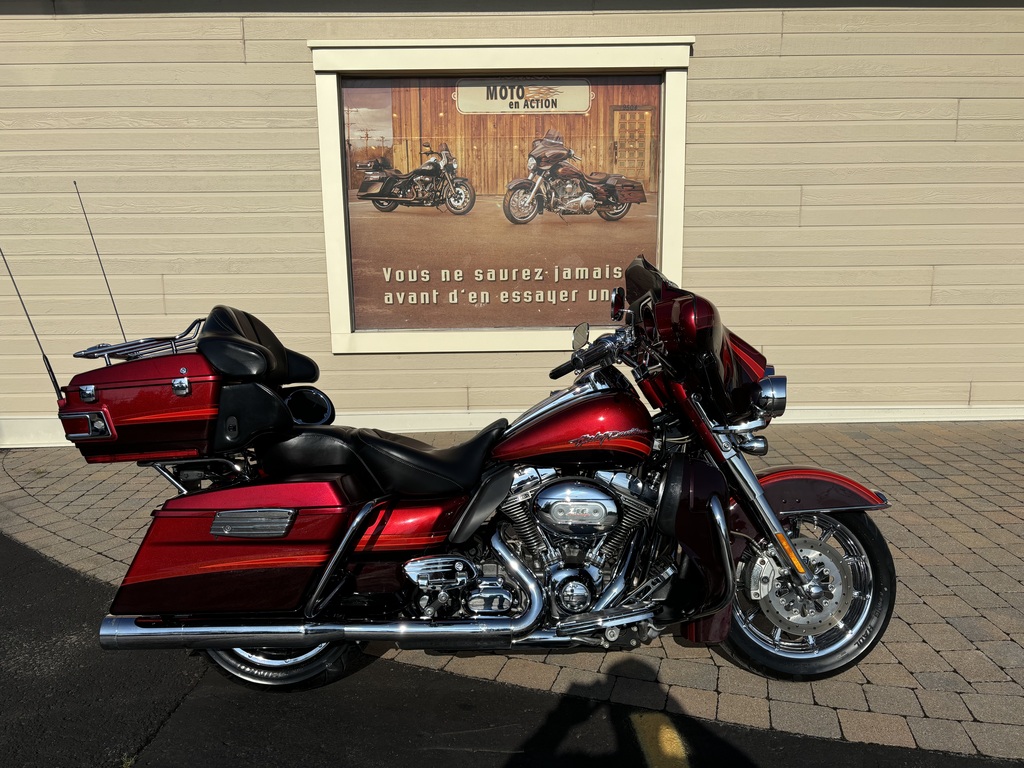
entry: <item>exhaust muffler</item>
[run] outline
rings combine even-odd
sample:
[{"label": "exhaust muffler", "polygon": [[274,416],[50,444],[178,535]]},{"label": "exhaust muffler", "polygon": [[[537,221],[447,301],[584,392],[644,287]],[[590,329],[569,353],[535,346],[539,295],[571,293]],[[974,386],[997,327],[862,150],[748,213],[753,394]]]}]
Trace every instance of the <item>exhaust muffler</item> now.
[{"label": "exhaust muffler", "polygon": [[542,589],[531,571],[509,551],[496,532],[490,543],[505,567],[524,588],[529,600],[527,610],[517,618],[498,617],[437,621],[353,622],[331,622],[294,620],[192,621],[173,622],[157,617],[108,615],[101,623],[99,635],[101,647],[107,650],[162,649],[180,648],[207,649],[250,647],[303,648],[330,642],[360,642],[379,641],[394,642],[405,649],[430,649],[439,648],[493,650],[510,649],[515,641],[530,634],[540,622],[544,603]]}]

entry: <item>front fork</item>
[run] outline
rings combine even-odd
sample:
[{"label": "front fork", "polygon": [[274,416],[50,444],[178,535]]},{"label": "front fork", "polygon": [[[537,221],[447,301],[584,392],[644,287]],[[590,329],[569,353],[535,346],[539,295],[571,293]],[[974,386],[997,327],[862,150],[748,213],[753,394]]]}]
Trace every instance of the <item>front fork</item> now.
[{"label": "front fork", "polygon": [[531,205],[539,190],[543,180],[543,176],[540,174],[535,174],[531,173],[529,179],[534,182],[527,199],[526,205]]},{"label": "front fork", "polygon": [[736,435],[743,434],[748,437],[752,429],[765,427],[765,422],[732,428],[717,425],[707,415],[697,400],[693,399],[691,403],[704,429],[706,439],[713,442],[714,452],[718,454],[719,462],[747,502],[748,511],[752,513],[758,526],[769,538],[778,555],[779,563],[789,563],[795,589],[806,598],[816,600],[824,596],[824,590],[801,560],[779,519],[766,497],[760,482],[744,456],[737,447]]}]

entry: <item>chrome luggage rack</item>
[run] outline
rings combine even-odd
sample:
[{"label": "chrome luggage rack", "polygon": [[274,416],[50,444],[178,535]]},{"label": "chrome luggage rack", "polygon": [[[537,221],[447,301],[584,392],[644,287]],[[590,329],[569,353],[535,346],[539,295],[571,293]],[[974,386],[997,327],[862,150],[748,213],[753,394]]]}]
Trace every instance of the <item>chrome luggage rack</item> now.
[{"label": "chrome luggage rack", "polygon": [[183,331],[175,336],[154,337],[113,344],[102,343],[74,353],[74,357],[94,359],[103,357],[107,365],[111,365],[111,358],[123,360],[134,360],[142,358],[188,351],[195,349],[200,327],[205,318],[197,318]]}]

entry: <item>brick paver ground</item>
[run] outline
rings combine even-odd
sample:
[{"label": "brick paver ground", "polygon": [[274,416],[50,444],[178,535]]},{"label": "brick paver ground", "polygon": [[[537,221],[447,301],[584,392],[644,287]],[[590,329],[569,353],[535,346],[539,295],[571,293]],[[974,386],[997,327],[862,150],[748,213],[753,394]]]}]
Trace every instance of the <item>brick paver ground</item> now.
[{"label": "brick paver ground", "polygon": [[[900,583],[894,618],[884,640],[861,665],[831,680],[808,683],[768,681],[738,669],[708,648],[690,646],[667,636],[633,653],[605,653],[599,650],[441,655],[380,647],[370,650],[403,662],[508,683],[736,723],[831,738],[1024,759],[1024,421],[850,425],[776,425],[766,432],[773,446],[764,464],[813,464],[844,472],[885,493],[894,506],[873,516],[890,543]],[[129,465],[87,465],[72,447],[0,451],[0,530],[51,558],[104,581],[118,583],[148,524],[150,511],[173,491],[154,471]],[[449,444],[459,436],[449,433],[430,436],[435,445]]]}]

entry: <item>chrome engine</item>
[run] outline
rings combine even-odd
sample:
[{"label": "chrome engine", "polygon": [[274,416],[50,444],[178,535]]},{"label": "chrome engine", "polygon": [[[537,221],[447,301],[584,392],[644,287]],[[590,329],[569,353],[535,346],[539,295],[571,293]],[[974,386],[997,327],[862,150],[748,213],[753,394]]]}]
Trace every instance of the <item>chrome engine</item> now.
[{"label": "chrome engine", "polygon": [[[515,474],[510,491],[498,508],[499,528],[506,527],[502,538],[542,585],[548,598],[547,614],[555,621],[583,621],[585,615],[615,607],[626,595],[625,567],[633,530],[654,517],[660,489],[625,472],[598,472],[590,476],[565,476],[557,469],[521,467]],[[416,587],[415,603],[421,618],[467,618],[506,614],[519,610],[524,598],[515,579],[511,578],[485,548],[462,555],[427,556],[408,561],[403,567],[407,577]],[[647,595],[663,582],[648,586]]]},{"label": "chrome engine", "polygon": [[553,210],[559,213],[570,214],[590,214],[596,210],[596,201],[593,194],[584,190],[577,180],[567,180],[554,185],[554,199]]}]

